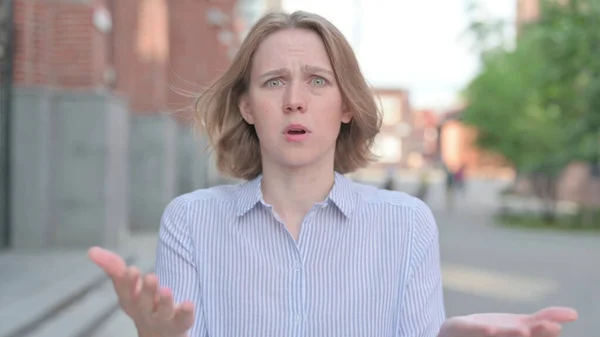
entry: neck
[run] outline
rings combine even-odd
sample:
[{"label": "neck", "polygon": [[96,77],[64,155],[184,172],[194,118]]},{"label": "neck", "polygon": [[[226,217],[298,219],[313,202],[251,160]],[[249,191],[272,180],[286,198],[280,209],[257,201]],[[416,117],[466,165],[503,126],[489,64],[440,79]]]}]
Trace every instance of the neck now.
[{"label": "neck", "polygon": [[333,186],[335,178],[333,162],[328,165],[319,165],[321,167],[284,169],[263,163],[262,191],[265,202],[273,206],[276,212],[281,216],[285,218],[292,217],[303,217],[317,203],[324,201],[329,194]]}]

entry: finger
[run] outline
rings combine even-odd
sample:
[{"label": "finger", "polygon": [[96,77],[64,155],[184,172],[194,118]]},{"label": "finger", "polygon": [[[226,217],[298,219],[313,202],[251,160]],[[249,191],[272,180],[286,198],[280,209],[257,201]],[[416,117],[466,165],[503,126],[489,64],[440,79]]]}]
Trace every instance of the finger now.
[{"label": "finger", "polygon": [[166,321],[172,319],[175,314],[175,305],[173,299],[172,294],[170,290],[166,288],[159,289],[159,298],[156,311],[157,313],[157,318],[162,321]]},{"label": "finger", "polygon": [[574,309],[565,307],[549,307],[541,310],[533,314],[529,319],[529,323],[534,323],[538,321],[544,321],[549,320],[558,323],[564,323],[576,321],[578,318],[578,313]]},{"label": "finger", "polygon": [[189,302],[184,302],[176,307],[174,316],[173,321],[175,329],[179,331],[185,332],[191,328],[194,323],[195,319],[194,312],[195,312],[193,303]]},{"label": "finger", "polygon": [[541,321],[531,327],[532,335],[534,337],[558,337],[562,330],[562,326],[558,323],[550,321]]},{"label": "finger", "polygon": [[155,275],[151,274],[147,274],[143,279],[142,286],[138,301],[138,307],[144,315],[148,318],[155,318],[151,316],[154,313],[155,305],[157,299],[158,281]]},{"label": "finger", "polygon": [[99,247],[93,247],[88,250],[88,257],[97,265],[104,270],[104,272],[112,278],[120,278],[124,277],[126,270],[127,266],[124,260],[118,255],[107,250],[103,249]]},{"label": "finger", "polygon": [[123,294],[122,297],[124,300],[131,301],[137,301],[138,298],[141,291],[141,283],[140,276],[141,278],[141,273],[137,267],[133,266],[128,268],[126,273],[125,282],[114,284],[118,294]]}]

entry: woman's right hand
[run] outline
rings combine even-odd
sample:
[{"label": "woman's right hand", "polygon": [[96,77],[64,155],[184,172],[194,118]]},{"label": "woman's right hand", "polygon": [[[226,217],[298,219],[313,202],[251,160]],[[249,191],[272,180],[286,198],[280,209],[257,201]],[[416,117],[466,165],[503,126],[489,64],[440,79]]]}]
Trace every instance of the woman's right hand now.
[{"label": "woman's right hand", "polygon": [[138,330],[139,336],[168,337],[186,337],[194,322],[194,308],[192,302],[185,302],[178,305],[174,303],[173,296],[170,290],[166,288],[159,288],[157,276],[150,274],[142,276],[138,268],[134,266],[128,267],[125,262],[120,256],[109,251],[98,247],[92,247],[88,253],[89,258],[105,272],[112,280],[121,307],[128,316],[132,318]]}]

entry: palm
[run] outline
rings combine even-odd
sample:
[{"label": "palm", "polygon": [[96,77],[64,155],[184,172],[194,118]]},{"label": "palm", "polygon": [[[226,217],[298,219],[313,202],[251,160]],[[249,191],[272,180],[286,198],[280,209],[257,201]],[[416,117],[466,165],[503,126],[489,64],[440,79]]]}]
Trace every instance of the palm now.
[{"label": "palm", "polygon": [[134,321],[137,327],[151,335],[157,333],[161,336],[187,336],[187,332],[192,326],[194,322],[194,306],[190,301],[179,304],[174,304],[172,292],[168,289],[159,287],[157,277],[153,275],[142,276],[137,268],[127,266],[125,261],[118,255],[103,249],[95,247],[89,250],[89,258],[101,268],[112,280],[122,308]]},{"label": "palm", "polygon": [[577,314],[574,310],[567,308],[547,308],[530,315],[496,313],[482,314],[477,314],[452,318],[447,321],[442,328],[441,336],[482,337],[502,337],[506,336],[517,337],[558,337],[562,328],[561,324],[573,321],[577,319]]},{"label": "palm", "polygon": [[484,314],[476,314],[467,316],[466,321],[477,325],[491,325],[508,328],[512,327],[516,327],[520,326],[524,324],[526,320],[527,315],[511,314],[506,314],[500,313],[496,314],[492,313],[488,313]]}]

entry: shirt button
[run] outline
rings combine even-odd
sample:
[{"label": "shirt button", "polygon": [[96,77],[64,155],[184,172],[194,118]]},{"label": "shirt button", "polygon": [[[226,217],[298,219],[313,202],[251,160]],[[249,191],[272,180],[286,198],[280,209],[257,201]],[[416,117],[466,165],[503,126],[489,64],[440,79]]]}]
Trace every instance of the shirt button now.
[{"label": "shirt button", "polygon": [[301,320],[301,316],[300,315],[296,315],[295,318],[296,323],[299,323]]}]

